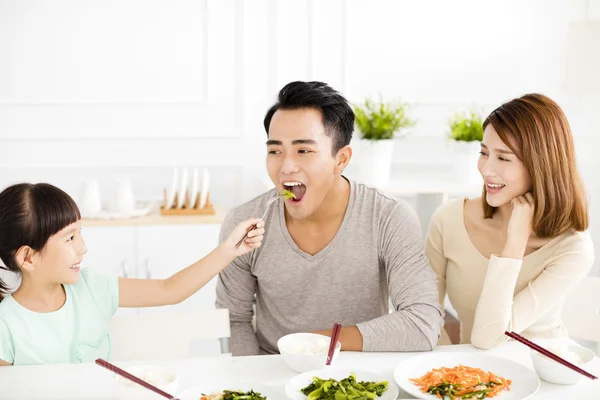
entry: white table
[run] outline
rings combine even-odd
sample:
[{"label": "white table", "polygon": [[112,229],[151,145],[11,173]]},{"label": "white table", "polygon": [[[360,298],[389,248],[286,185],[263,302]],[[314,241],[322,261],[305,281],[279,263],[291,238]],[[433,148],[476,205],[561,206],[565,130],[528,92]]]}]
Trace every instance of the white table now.
[{"label": "white table", "polygon": [[[0,399],[115,399],[112,373],[94,364],[67,364],[59,365],[8,367],[0,367]],[[229,388],[237,382],[255,382],[273,388],[281,400],[286,399],[283,387],[296,373],[289,369],[280,356],[258,356],[254,357],[227,357],[178,359],[154,363],[169,369],[178,374],[180,381],[180,392],[191,387],[202,387],[203,383],[208,383],[213,388],[216,382]],[[343,368],[353,368],[385,374],[391,382],[394,368],[404,360],[423,353],[364,353],[342,352],[336,362],[336,366]],[[542,381],[540,390],[533,399],[598,399],[600,391],[600,382],[583,377],[578,384],[565,386],[549,384]],[[532,369],[528,348],[516,342],[509,342],[498,348],[484,353],[514,360]],[[439,346],[433,352],[482,352],[469,345]],[[600,359],[596,358],[588,371],[597,376],[600,371]],[[400,398],[412,398],[401,391]]]}]

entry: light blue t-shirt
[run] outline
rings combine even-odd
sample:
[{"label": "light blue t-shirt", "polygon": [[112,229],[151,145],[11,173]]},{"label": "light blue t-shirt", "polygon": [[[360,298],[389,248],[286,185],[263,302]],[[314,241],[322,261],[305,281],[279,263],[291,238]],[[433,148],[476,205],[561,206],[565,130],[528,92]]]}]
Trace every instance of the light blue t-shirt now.
[{"label": "light blue t-shirt", "polygon": [[92,362],[98,358],[110,359],[110,345],[109,326],[111,318],[119,306],[118,276],[108,276],[91,269],[81,269],[79,281],[72,285],[64,285],[66,296],[66,302],[59,310],[48,313],[36,313],[22,306],[10,295],[0,301],[0,359],[15,365],[26,365],[60,363],[71,363]]}]

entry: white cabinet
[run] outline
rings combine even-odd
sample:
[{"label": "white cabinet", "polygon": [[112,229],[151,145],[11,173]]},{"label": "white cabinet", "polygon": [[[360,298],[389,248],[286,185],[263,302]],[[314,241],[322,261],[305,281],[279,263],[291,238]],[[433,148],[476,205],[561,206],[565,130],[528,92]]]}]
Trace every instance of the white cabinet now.
[{"label": "white cabinet", "polygon": [[122,277],[132,277],[136,275],[135,269],[136,257],[135,227],[95,227],[91,228],[82,228],[82,235],[87,248],[87,253],[84,257],[84,267],[93,268],[106,273],[115,274]]},{"label": "white cabinet", "polygon": [[[82,235],[87,248],[87,252],[82,263],[82,267],[91,268],[101,271],[107,274],[113,274],[123,277],[136,277],[136,228],[132,226],[126,227],[95,227],[91,228],[85,227],[82,230]],[[131,308],[119,308],[117,315],[137,314],[137,309]]]},{"label": "white cabinet", "polygon": [[[220,224],[214,223],[205,224],[181,224],[122,226],[104,226],[84,227],[82,233],[88,250],[82,266],[96,269],[123,277],[162,279],[168,278],[206,255],[217,246]],[[211,308],[215,308],[215,297],[216,277],[199,291],[180,304],[170,306],[134,309],[120,308],[117,314],[154,313]]]},{"label": "white cabinet", "polygon": [[[168,225],[142,226],[138,227],[137,237],[138,276],[142,278],[164,279],[169,277],[205,256],[218,245],[219,224],[205,224],[201,225]],[[168,312],[174,310],[187,310],[215,308],[215,299],[216,277],[201,289],[182,303],[175,305],[140,309],[141,313],[156,312]]]}]

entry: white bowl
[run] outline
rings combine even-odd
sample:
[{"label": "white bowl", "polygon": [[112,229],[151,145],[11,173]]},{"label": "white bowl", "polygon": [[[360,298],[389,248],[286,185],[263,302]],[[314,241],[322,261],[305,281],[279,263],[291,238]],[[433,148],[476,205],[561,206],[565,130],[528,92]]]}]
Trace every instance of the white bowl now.
[{"label": "white bowl", "polygon": [[[584,376],[579,373],[551,359],[532,349],[530,352],[533,365],[536,372],[540,378],[549,383],[562,384],[575,384]],[[595,357],[595,353],[589,349],[573,343],[569,343],[559,340],[545,339],[547,340],[534,340],[535,343],[582,369],[587,371],[586,366],[590,364]],[[580,359],[579,361],[572,359],[572,357],[576,357]]]},{"label": "white bowl", "polygon": [[[157,366],[149,365],[141,365],[124,368],[123,369],[135,376],[142,379],[147,382],[172,395],[176,394],[178,387],[178,377],[174,374]],[[121,376],[116,374],[115,376],[116,386],[116,394],[119,399],[133,399],[138,400],[165,399],[162,396],[144,387]]]},{"label": "white bowl", "polygon": [[[329,349],[330,337],[322,335],[310,333],[295,333],[281,337],[277,343],[279,351],[286,364],[293,370],[300,373],[323,368],[325,366],[327,355]],[[338,340],[332,359],[332,366],[339,353],[341,348],[341,344]]]}]

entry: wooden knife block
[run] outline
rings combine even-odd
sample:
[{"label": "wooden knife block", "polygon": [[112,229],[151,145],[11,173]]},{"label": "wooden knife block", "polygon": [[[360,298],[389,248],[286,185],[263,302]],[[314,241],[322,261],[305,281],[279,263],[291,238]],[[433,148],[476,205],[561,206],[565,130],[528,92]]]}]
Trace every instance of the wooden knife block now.
[{"label": "wooden knife block", "polygon": [[160,214],[167,216],[179,216],[202,215],[215,215],[215,210],[210,200],[210,193],[207,194],[207,198],[205,206],[200,209],[200,195],[198,192],[195,204],[190,204],[190,199],[189,192],[186,191],[183,208],[177,208],[179,194],[176,192],[174,203],[172,207],[166,210],[167,198],[167,191],[165,188],[163,192],[164,196],[164,199],[160,209]]}]

